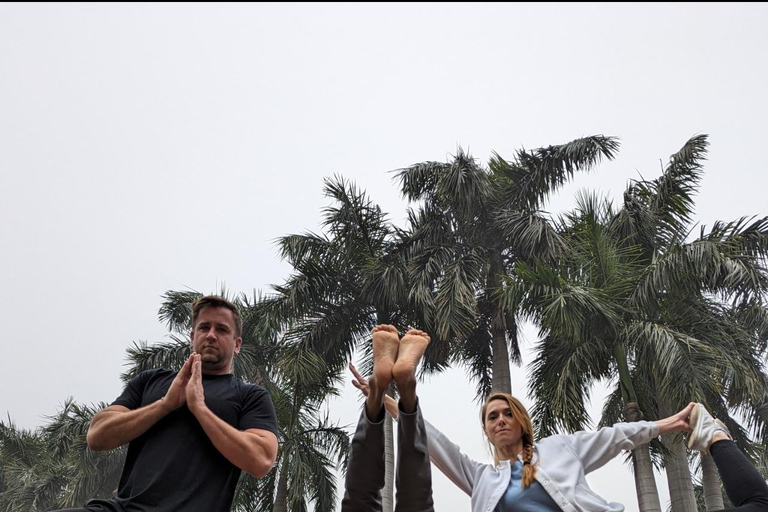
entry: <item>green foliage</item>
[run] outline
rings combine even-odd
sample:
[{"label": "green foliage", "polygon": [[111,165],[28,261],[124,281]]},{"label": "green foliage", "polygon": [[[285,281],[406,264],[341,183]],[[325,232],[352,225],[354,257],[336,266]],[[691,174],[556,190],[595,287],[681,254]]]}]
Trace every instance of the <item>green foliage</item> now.
[{"label": "green foliage", "polygon": [[[410,249],[400,230],[387,221],[387,215],[355,184],[340,177],[325,179],[324,194],[333,201],[323,212],[322,235],[310,232],[285,236],[277,240],[279,255],[293,266],[293,271],[283,284],[273,286],[275,292],[257,305],[268,324],[282,334],[290,350],[317,354],[325,364],[331,384],[337,382],[357,347],[364,353],[370,343],[370,331],[378,323],[389,323],[404,327],[417,317],[418,302],[407,294],[409,277],[406,262]],[[363,362],[361,369],[366,372],[367,365]]]},{"label": "green foliage", "polygon": [[[539,435],[584,429],[588,422],[585,405],[593,384],[604,379],[615,383],[615,391],[606,403],[602,425],[622,420],[622,404],[640,403],[648,418],[658,417],[658,396],[681,410],[689,401],[702,401],[720,418],[730,418],[729,413],[741,412],[747,418],[751,432],[763,440],[766,416],[761,406],[768,390],[763,365],[766,347],[766,310],[764,304],[768,285],[766,265],[768,218],[716,223],[708,232],[703,226],[699,237],[688,242],[693,214],[693,198],[703,173],[702,164],[708,141],[705,135],[692,138],[671,159],[659,179],[634,182],[627,189],[620,209],[593,194],[579,195],[576,209],[560,217],[557,228],[567,249],[557,260],[537,259],[530,264],[518,263],[503,295],[505,305],[518,306],[523,314],[539,323],[542,341],[529,373],[536,402],[532,412]],[[743,449],[749,449],[744,430],[734,421],[726,420]]]},{"label": "green foliage", "polygon": [[[755,457],[763,452],[749,439],[768,440],[767,380],[763,366],[768,345],[768,312],[764,306],[768,287],[768,217],[718,222],[692,240],[694,196],[701,181],[708,143],[705,134],[691,138],[669,161],[659,178],[630,183],[618,208],[596,194],[580,193],[574,210],[554,219],[541,209],[548,196],[579,172],[592,170],[602,159],[614,159],[619,146],[617,139],[598,135],[544,148],[516,151],[511,161],[494,152],[485,168],[460,148],[448,163],[422,162],[397,171],[395,179],[409,202],[407,230],[394,226],[376,203],[352,182],[337,176],[324,181],[324,193],[332,202],[322,212],[321,233],[290,234],[276,240],[280,257],[292,266],[291,275],[270,294],[232,297],[243,317],[243,345],[233,364],[236,377],[266,387],[277,409],[280,445],[276,466],[261,480],[243,473],[236,493],[234,511],[333,511],[337,498],[334,465],[345,469],[349,440],[346,431],[320,412],[327,397],[338,393],[336,386],[354,350],[363,356],[362,373],[370,371],[370,329],[378,323],[422,327],[433,335],[420,371],[439,371],[454,363],[464,365],[480,399],[492,389],[509,389],[509,362],[521,362],[516,330],[519,318],[537,322],[541,339],[529,371],[536,402],[531,411],[538,436],[589,427],[586,403],[595,382],[606,380],[614,387],[604,406],[601,425],[621,421],[626,404],[637,404],[647,418],[659,417],[660,399],[680,408],[691,400],[704,402],[715,415],[724,419],[741,448]],[[70,400],[43,428],[28,432],[0,422],[0,512],[33,511],[79,506],[90,497],[107,497],[115,490],[124,459],[124,449],[94,454],[84,442],[91,416],[104,405],[82,406]],[[126,382],[150,367],[178,370],[189,356],[192,303],[203,294],[188,290],[164,293],[158,317],[168,326],[169,340],[159,343],[133,342],[127,351],[129,369],[121,376]],[[664,452],[659,445],[654,453],[659,464]]]},{"label": "green foliage", "polygon": [[499,297],[506,287],[503,279],[513,277],[517,266],[526,261],[551,261],[568,250],[564,238],[541,208],[546,198],[577,172],[591,170],[602,158],[613,159],[619,144],[616,138],[593,136],[575,140],[566,144],[530,150],[518,150],[511,162],[494,153],[487,169],[460,148],[450,163],[423,162],[398,171],[396,175],[403,197],[416,204],[409,210],[408,265],[410,283],[409,296],[418,307],[424,320],[422,325],[431,333],[433,340],[425,357],[428,365],[439,368],[455,362],[464,365],[477,386],[479,400],[493,389],[510,391],[509,360],[520,363],[516,321],[517,303],[502,303]]},{"label": "green foliage", "polygon": [[96,453],[87,448],[85,437],[90,420],[94,413],[107,405],[85,406],[68,399],[58,414],[50,419],[44,427],[31,431],[19,429],[10,421],[0,423],[0,471],[2,475],[2,485],[0,492],[0,512],[16,512],[23,510],[32,512],[79,507],[92,498],[109,498],[116,489],[125,455],[125,449]]}]

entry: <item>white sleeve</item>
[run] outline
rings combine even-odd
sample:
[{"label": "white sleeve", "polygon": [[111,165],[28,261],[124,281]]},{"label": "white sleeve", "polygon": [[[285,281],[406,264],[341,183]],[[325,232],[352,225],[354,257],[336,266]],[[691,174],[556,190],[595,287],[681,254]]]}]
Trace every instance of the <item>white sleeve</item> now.
[{"label": "white sleeve", "polygon": [[461,452],[459,446],[452,442],[429,422],[425,421],[427,432],[430,458],[433,464],[456,485],[469,496],[471,496],[477,467],[482,465]]},{"label": "white sleeve", "polygon": [[611,427],[605,427],[593,432],[578,432],[571,435],[563,436],[570,444],[577,457],[581,460],[586,473],[593,471],[604,465],[616,456],[623,450],[630,450],[640,445],[647,443],[652,439],[658,436],[658,425],[654,422],[640,421],[627,423],[618,423]]}]

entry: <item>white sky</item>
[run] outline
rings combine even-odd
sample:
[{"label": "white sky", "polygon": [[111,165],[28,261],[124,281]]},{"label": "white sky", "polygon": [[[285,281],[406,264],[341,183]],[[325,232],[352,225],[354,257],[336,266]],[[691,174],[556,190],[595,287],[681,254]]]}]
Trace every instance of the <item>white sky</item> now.
[{"label": "white sky", "polygon": [[[163,341],[167,330],[156,318],[161,294],[170,289],[216,292],[224,282],[231,292],[267,290],[287,276],[290,267],[276,259],[275,237],[319,228],[322,178],[338,172],[364,188],[400,224],[405,206],[388,171],[426,160],[444,161],[461,146],[485,163],[493,150],[511,158],[514,150],[562,143],[596,133],[621,137],[622,148],[616,161],[578,178],[553,199],[551,212],[568,209],[578,188],[596,188],[618,199],[630,177],[656,177],[667,158],[694,134],[709,133],[711,146],[696,214],[703,224],[767,213],[764,198],[764,142],[767,138],[767,4],[101,4],[0,4],[0,321],[5,333],[0,368],[0,413],[26,429],[41,425],[69,395],[81,402],[112,401],[120,392],[126,347],[134,340]],[[480,434],[472,389],[459,368],[420,386],[424,414],[478,460],[489,459]],[[637,511],[631,471],[617,460],[589,477],[597,493]],[[435,499],[437,512],[469,510],[469,499],[435,471]],[[350,384],[341,399],[329,405],[342,424],[356,423],[359,403]],[[525,369],[513,368],[515,393],[525,398]],[[667,504],[666,480],[659,478],[663,507]],[[533,330],[527,334],[528,348],[536,341]],[[596,393],[594,409],[599,410],[602,394]]]}]

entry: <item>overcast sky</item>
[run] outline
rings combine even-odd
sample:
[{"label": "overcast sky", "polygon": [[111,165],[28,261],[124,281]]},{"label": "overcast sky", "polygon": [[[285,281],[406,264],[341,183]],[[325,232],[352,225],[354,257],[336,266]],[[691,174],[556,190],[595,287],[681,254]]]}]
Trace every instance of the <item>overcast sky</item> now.
[{"label": "overcast sky", "polygon": [[[618,201],[630,178],[657,176],[670,156],[695,134],[709,134],[711,146],[695,217],[709,227],[715,220],[767,214],[764,179],[767,120],[768,6],[764,4],[239,4],[5,4],[0,5],[0,316],[5,335],[0,363],[0,413],[26,429],[40,426],[70,395],[80,402],[110,401],[120,394],[126,347],[133,341],[165,341],[166,330],[156,317],[162,294],[168,290],[253,292],[283,281],[291,268],[278,260],[273,240],[282,235],[319,229],[323,178],[338,173],[358,183],[402,226],[406,206],[392,181],[392,170],[426,160],[446,161],[460,146],[485,163],[493,150],[510,159],[516,149],[541,147],[599,133],[622,139],[617,159],[577,178],[553,198],[548,210],[555,213],[571,207],[577,189],[597,189]],[[424,414],[478,460],[487,460],[472,389],[460,367],[420,385]],[[619,459],[588,477],[597,493],[637,511],[631,471]],[[435,470],[436,511],[469,511],[469,499]],[[329,404],[334,417],[352,429],[360,409],[354,389],[348,384],[342,398]],[[528,405],[525,368],[513,368],[514,390]],[[658,479],[664,507],[667,503],[666,478]],[[536,343],[536,330],[527,330],[526,348]],[[602,390],[596,390],[593,410],[601,408]]]}]

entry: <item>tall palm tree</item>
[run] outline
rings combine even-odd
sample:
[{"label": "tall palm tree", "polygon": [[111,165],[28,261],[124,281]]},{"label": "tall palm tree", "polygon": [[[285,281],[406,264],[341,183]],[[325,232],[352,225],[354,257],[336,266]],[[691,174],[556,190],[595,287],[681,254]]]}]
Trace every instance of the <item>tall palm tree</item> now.
[{"label": "tall palm tree", "polygon": [[578,171],[590,170],[603,158],[612,159],[618,147],[618,141],[612,137],[593,136],[574,140],[569,143],[527,151],[519,149],[511,162],[494,153],[486,169],[460,148],[451,163],[423,162],[400,170],[397,175],[402,193],[409,201],[418,203],[417,209],[410,211],[412,255],[409,265],[412,285],[409,293],[424,314],[427,328],[434,337],[430,347],[444,347],[442,351],[426,354],[425,359],[442,366],[452,360],[464,363],[477,384],[478,398],[492,391],[511,392],[510,361],[520,363],[515,309],[504,306],[498,296],[504,285],[504,279],[512,275],[517,261],[535,258],[550,260],[564,249],[562,240],[541,209],[545,199]]},{"label": "tall palm tree", "polygon": [[344,429],[330,423],[328,416],[321,417],[319,411],[326,398],[336,392],[329,384],[330,380],[326,374],[327,368],[321,357],[300,344],[294,344],[286,349],[279,362],[283,381],[281,392],[276,395],[277,409],[285,416],[280,418],[282,443],[274,474],[278,477],[273,512],[304,512],[307,501],[315,501],[315,512],[332,512],[336,506],[336,478],[331,468],[338,466],[345,472],[350,441],[348,435]]},{"label": "tall palm tree", "polygon": [[[353,352],[357,349],[362,355],[364,372],[370,370],[371,329],[378,324],[408,325],[416,314],[416,308],[408,296],[406,260],[409,249],[402,231],[389,222],[381,208],[351,182],[339,177],[325,179],[323,192],[334,202],[323,211],[322,234],[310,232],[281,237],[278,241],[279,255],[293,266],[293,272],[283,284],[273,286],[275,293],[260,302],[259,307],[271,328],[281,332],[288,344],[320,355],[333,382],[340,379]],[[386,439],[386,473],[382,499],[385,512],[393,510],[394,452],[391,418],[387,417],[385,425]]]},{"label": "tall palm tree", "polygon": [[[707,145],[706,135],[690,139],[672,158],[660,179],[633,183],[624,194],[623,206],[618,210],[593,195],[581,195],[576,211],[561,218],[560,229],[569,246],[555,265],[540,261],[530,265],[520,264],[504,299],[538,321],[543,336],[532,369],[532,385],[538,401],[532,412],[540,433],[582,429],[588,422],[584,403],[594,382],[618,374],[614,395],[607,403],[602,422],[611,424],[620,418],[620,402],[626,421],[641,420],[644,411],[655,417],[680,409],[691,400],[701,401],[718,412],[760,403],[766,390],[761,354],[765,352],[765,340],[758,339],[752,327],[765,320],[761,302],[768,287],[768,275],[764,264],[768,238],[768,217],[749,224],[742,220],[727,224],[719,223],[692,242],[685,241],[690,229],[694,193],[698,186]],[[660,510],[647,446],[632,452],[641,511]],[[667,461],[684,474],[688,463],[674,465],[674,454],[685,456],[681,438],[669,441]],[[677,488],[670,489],[673,500],[686,494]],[[762,428],[763,419],[752,414],[751,419]],[[690,489],[691,500],[684,507],[695,506]],[[676,479],[690,482],[690,475]]]}]

